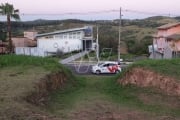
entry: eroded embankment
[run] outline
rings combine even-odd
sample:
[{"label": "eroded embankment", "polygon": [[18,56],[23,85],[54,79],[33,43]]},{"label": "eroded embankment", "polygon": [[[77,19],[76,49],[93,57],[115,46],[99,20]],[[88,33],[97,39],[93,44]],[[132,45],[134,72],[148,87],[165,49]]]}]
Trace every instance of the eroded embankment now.
[{"label": "eroded embankment", "polygon": [[65,73],[61,72],[54,72],[56,73],[52,73],[45,76],[39,80],[38,81],[34,86],[34,90],[31,92],[29,94],[26,98],[27,101],[34,104],[39,105],[45,105],[47,103],[48,99],[48,97],[50,93],[51,92],[60,88],[62,88],[67,80],[67,75],[66,77]]},{"label": "eroded embankment", "polygon": [[177,80],[171,77],[166,76],[158,73],[154,71],[148,69],[137,67],[139,68],[133,68],[125,73],[125,74],[122,78],[118,80],[119,83],[123,85],[131,84],[136,85],[140,87],[153,87],[158,88],[163,91],[169,95],[175,95],[180,96],[180,82]]}]

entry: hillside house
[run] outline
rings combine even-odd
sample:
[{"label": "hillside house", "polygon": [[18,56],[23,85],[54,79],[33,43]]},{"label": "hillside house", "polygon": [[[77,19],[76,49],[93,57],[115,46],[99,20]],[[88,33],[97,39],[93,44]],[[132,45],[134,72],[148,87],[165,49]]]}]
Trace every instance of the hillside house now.
[{"label": "hillside house", "polygon": [[35,31],[26,31],[25,30],[24,35],[23,37],[12,37],[12,42],[14,47],[35,47],[37,44],[35,37],[36,39],[37,32]]},{"label": "hillside house", "polygon": [[157,33],[153,36],[153,45],[149,46],[150,50],[149,49],[150,53],[150,58],[158,59],[163,58],[168,59],[173,58],[180,57],[180,22],[178,23],[173,23],[164,25],[157,28],[158,29]]},{"label": "hillside house", "polygon": [[93,31],[92,26],[84,26],[86,27],[70,29],[63,30],[47,33],[41,34],[37,34],[36,39],[37,37],[37,47],[43,49],[49,53],[56,53],[58,48],[60,50],[64,53],[66,53],[78,50],[91,50],[93,47],[93,39],[94,41],[93,35]]}]

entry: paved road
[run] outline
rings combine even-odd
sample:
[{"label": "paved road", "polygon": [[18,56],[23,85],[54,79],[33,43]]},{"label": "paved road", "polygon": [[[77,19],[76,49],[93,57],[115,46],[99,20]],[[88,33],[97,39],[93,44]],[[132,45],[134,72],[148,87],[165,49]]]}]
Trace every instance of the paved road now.
[{"label": "paved road", "polygon": [[80,65],[76,64],[65,64],[66,67],[67,65],[68,69],[69,67],[71,71],[75,74],[84,75],[88,75],[92,74],[91,71],[91,69],[92,65],[82,65],[78,64]]},{"label": "paved road", "polygon": [[[70,67],[70,69],[74,74],[83,75],[94,75],[91,71],[92,65],[84,64],[65,64],[65,67],[66,65],[69,69]],[[121,65],[122,69],[126,68],[128,66],[126,65]],[[100,74],[103,75],[116,75],[114,74]]]},{"label": "paved road", "polygon": [[[85,61],[83,64],[83,61],[79,61],[81,62],[75,61],[75,60],[89,53],[89,51],[84,51],[80,53],[78,53],[67,58],[60,61],[61,64],[63,64],[69,68],[70,68],[70,69],[74,74],[85,75],[93,75],[91,71],[92,65],[96,64],[96,62],[90,61],[92,62],[88,61],[89,62]],[[126,65],[121,65],[122,69],[123,69],[128,66]],[[101,74],[104,75],[115,75],[113,74]]]}]

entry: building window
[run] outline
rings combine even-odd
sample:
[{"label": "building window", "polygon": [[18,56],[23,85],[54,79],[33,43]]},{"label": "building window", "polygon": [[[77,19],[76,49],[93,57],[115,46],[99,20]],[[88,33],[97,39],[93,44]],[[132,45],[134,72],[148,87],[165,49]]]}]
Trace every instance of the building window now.
[{"label": "building window", "polygon": [[69,39],[72,39],[72,33],[69,33]]},{"label": "building window", "polygon": [[62,39],[63,39],[63,35],[60,35],[59,38]]},{"label": "building window", "polygon": [[60,39],[58,38],[63,39],[63,36],[61,35],[55,35],[54,38],[58,39]]},{"label": "building window", "polygon": [[65,39],[67,39],[67,34],[64,34],[63,37]]},{"label": "building window", "polygon": [[77,39],[81,39],[81,32],[77,32]]},{"label": "building window", "polygon": [[45,36],[46,39],[53,38],[53,36]]},{"label": "building window", "polygon": [[73,35],[73,39],[76,39],[76,32],[74,32]]}]

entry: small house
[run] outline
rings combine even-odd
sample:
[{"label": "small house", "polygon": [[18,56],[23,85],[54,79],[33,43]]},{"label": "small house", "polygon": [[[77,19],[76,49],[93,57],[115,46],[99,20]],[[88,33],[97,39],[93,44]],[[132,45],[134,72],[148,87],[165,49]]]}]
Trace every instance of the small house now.
[{"label": "small house", "polygon": [[[157,32],[153,37],[153,45],[149,46],[149,48],[153,48],[150,51],[150,58],[158,59],[159,58],[163,58],[167,59],[180,57],[180,22],[176,23],[172,23],[161,26],[156,29],[158,30]],[[158,58],[156,58],[156,54],[158,53]],[[159,57],[159,55],[162,55],[162,57]]]}]

